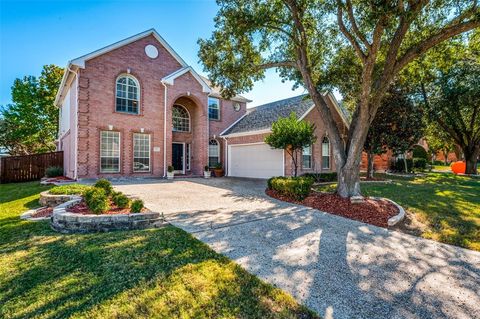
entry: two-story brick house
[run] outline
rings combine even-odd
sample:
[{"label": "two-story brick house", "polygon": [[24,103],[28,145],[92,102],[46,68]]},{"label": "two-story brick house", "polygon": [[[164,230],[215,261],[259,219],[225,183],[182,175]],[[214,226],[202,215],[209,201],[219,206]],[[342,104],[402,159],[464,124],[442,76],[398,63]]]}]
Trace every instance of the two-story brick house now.
[{"label": "two-story brick house", "polygon": [[[64,166],[66,176],[77,179],[82,178],[133,176],[146,176],[165,177],[169,165],[174,166],[177,174],[192,175],[202,175],[204,165],[213,166],[220,162],[229,176],[266,178],[275,175],[291,175],[291,160],[284,151],[272,149],[262,141],[275,120],[294,111],[299,118],[311,121],[316,124],[317,143],[303,152],[300,172],[319,171],[330,171],[335,169],[330,144],[318,111],[310,100],[302,96],[271,103],[247,110],[248,99],[238,95],[228,100],[222,98],[219,91],[184,61],[155,30],[151,29],[70,61],[68,65],[55,101],[60,110],[60,122],[58,149],[64,151]],[[348,117],[338,104],[332,94],[324,94],[325,102],[335,110],[339,126],[345,134],[348,128]]]}]

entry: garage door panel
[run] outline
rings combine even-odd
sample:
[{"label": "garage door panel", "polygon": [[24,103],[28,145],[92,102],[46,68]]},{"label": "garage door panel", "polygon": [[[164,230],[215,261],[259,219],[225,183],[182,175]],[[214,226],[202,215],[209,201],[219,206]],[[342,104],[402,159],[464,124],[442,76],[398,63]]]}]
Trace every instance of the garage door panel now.
[{"label": "garage door panel", "polygon": [[268,144],[250,144],[248,145],[229,145],[229,176],[259,178],[269,178],[273,176],[278,176],[283,175],[284,166],[283,159],[283,150],[272,149]]}]

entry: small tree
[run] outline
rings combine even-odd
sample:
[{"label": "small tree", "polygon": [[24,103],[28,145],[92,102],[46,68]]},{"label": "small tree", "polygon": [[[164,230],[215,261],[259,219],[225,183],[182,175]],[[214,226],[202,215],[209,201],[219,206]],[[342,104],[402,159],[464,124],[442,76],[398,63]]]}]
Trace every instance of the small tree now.
[{"label": "small tree", "polygon": [[294,169],[294,176],[297,176],[298,162],[298,153],[305,147],[311,146],[316,140],[316,136],[314,135],[315,125],[302,120],[300,122],[293,111],[289,117],[278,119],[272,126],[272,133],[265,138],[265,142],[275,149],[284,149],[291,157]]},{"label": "small tree", "polygon": [[442,152],[444,155],[444,162],[446,166],[448,163],[448,154],[455,150],[455,144],[453,140],[443,129],[439,127],[437,123],[431,123],[426,126],[425,133],[425,139],[428,145],[429,151],[432,158],[432,164],[435,159],[438,152]]},{"label": "small tree", "polygon": [[388,149],[392,149],[396,154],[405,153],[423,136],[422,112],[420,108],[413,103],[403,88],[397,85],[396,87],[392,87],[383,101],[375,118],[370,127],[364,147],[368,157],[367,174],[368,179],[373,177],[373,156],[385,153]]}]

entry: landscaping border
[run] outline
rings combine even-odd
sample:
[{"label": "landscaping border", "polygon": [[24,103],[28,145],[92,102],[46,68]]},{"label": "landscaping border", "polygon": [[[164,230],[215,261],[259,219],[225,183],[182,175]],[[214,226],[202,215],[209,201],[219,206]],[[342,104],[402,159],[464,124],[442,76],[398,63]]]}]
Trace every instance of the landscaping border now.
[{"label": "landscaping border", "polygon": [[79,203],[83,199],[78,196],[71,196],[71,200],[59,205],[53,209],[53,214],[51,218],[51,227],[56,231],[63,233],[77,233],[100,232],[119,230],[135,230],[156,227],[162,227],[167,225],[160,213],[155,212],[151,212],[124,214],[113,214],[109,215],[105,214],[96,215],[92,214],[88,214],[84,215],[67,212],[66,209]]},{"label": "landscaping border", "polygon": [[394,201],[390,199],[383,197],[369,197],[376,200],[385,200],[391,203],[396,206],[399,212],[398,214],[390,218],[389,218],[387,222],[388,226],[393,226],[397,224],[405,218],[405,211],[403,207],[398,204]]},{"label": "landscaping border", "polygon": [[47,207],[49,206],[42,206],[42,207],[29,210],[20,215],[20,219],[31,221],[37,221],[46,220],[51,218],[50,216],[40,217],[31,217],[38,211],[36,210],[42,209]]}]

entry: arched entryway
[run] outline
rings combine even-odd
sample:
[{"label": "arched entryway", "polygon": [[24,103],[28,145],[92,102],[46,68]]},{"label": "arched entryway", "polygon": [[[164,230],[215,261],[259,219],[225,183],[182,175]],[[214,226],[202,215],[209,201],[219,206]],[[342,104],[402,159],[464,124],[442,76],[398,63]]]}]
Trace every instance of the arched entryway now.
[{"label": "arched entryway", "polygon": [[171,143],[169,161],[168,165],[174,166],[174,170],[177,175],[200,175],[203,169],[203,165],[206,165],[206,146],[201,146],[207,144],[206,132],[207,126],[204,107],[194,98],[190,96],[181,96],[174,101],[171,108]]}]

